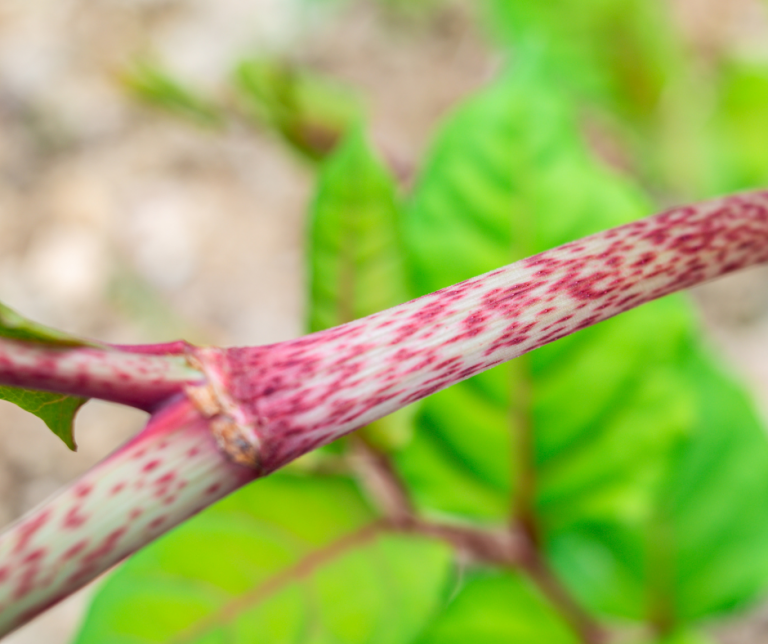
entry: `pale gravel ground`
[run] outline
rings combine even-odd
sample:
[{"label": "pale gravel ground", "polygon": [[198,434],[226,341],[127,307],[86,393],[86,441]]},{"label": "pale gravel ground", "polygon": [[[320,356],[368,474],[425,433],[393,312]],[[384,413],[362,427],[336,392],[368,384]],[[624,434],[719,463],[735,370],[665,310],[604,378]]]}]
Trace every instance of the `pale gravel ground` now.
[{"label": "pale gravel ground", "polygon": [[[197,343],[260,344],[294,337],[302,332],[303,290],[302,227],[311,186],[310,171],[267,135],[236,127],[222,134],[207,133],[137,107],[119,88],[115,74],[138,53],[154,52],[178,73],[215,92],[238,57],[257,51],[281,51],[299,37],[303,43],[303,58],[360,88],[368,104],[376,143],[403,169],[414,167],[433,124],[455,100],[483,82],[495,66],[459,12],[448,12],[437,28],[409,27],[394,46],[368,11],[353,12],[335,25],[318,26],[296,0],[0,0],[0,299],[39,320],[75,333],[115,342],[155,342],[182,337]],[[94,401],[85,407],[78,420],[79,454],[70,454],[32,417],[0,401],[0,524],[12,520],[79,474],[141,427],[144,414]],[[763,401],[768,401],[768,275],[762,270],[700,291],[715,342]],[[679,0],[681,20],[696,38],[718,43],[756,29],[752,0],[731,0],[729,12],[708,20],[716,0]],[[4,641],[10,644],[66,643],[85,605],[86,589]],[[729,643],[761,641],[760,635],[743,635],[737,627],[728,632]]]}]

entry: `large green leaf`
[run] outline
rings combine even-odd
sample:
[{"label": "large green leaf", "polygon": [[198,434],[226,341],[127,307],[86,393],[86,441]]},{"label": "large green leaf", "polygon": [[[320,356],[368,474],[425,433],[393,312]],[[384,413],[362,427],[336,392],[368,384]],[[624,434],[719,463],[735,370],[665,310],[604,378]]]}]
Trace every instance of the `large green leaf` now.
[{"label": "large green leaf", "polygon": [[575,644],[581,641],[569,628],[558,613],[531,583],[519,574],[499,571],[479,570],[471,572],[460,590],[447,607],[418,640],[416,644],[508,644]]},{"label": "large green leaf", "polygon": [[680,54],[676,36],[666,15],[667,8],[657,0],[550,0],[546,2],[525,2],[506,0],[486,0],[490,27],[503,43],[518,47],[535,46],[558,74],[559,80],[580,93],[601,100],[623,117],[640,124],[651,119],[676,68]]},{"label": "large green leaf", "polygon": [[768,452],[764,430],[760,425],[744,393],[705,358],[700,350],[690,350],[678,367],[695,396],[695,429],[673,454],[667,476],[659,487],[653,512],[641,522],[586,522],[552,534],[549,547],[554,563],[573,589],[597,610],[627,617],[641,618],[645,599],[651,597],[646,609],[652,619],[663,624],[693,621],[737,610],[765,591],[768,574]]},{"label": "large green leaf", "polygon": [[[513,494],[513,437],[531,423],[535,429],[537,478],[541,478],[540,503],[553,509],[546,516],[553,523],[569,520],[560,513],[577,511],[575,505],[592,505],[595,512],[611,511],[631,497],[635,506],[638,481],[652,482],[656,453],[665,453],[682,429],[660,432],[651,424],[643,424],[634,434],[636,452],[627,464],[590,458],[590,446],[600,442],[613,449],[638,416],[649,413],[652,404],[668,410],[682,404],[677,391],[667,391],[653,379],[663,377],[669,359],[687,332],[686,311],[678,301],[655,304],[545,348],[530,356],[485,373],[437,395],[425,403],[415,444],[400,456],[401,469],[416,486],[416,494],[426,508],[500,521],[510,512]],[[644,214],[649,208],[631,188],[596,164],[577,137],[575,123],[562,96],[539,85],[534,69],[506,76],[459,111],[440,133],[419,181],[404,227],[417,294],[429,292],[542,250]],[[601,419],[602,432],[590,431],[596,419]],[[575,470],[566,485],[561,481],[567,469]],[[628,391],[637,401],[633,404],[624,400]],[[589,396],[584,395],[585,383],[592,383]]]},{"label": "large green leaf", "polygon": [[105,582],[95,598],[75,643],[79,644],[136,644],[152,642],[243,644],[281,642],[308,644],[392,644],[409,642],[421,631],[441,605],[451,576],[451,552],[444,544],[417,537],[397,535],[384,531],[350,480],[339,478],[306,478],[277,474],[251,485],[214,506],[132,558]]},{"label": "large green leaf", "polygon": [[[507,521],[514,506],[531,512],[558,569],[580,599],[596,611],[638,619],[651,615],[661,624],[693,619],[738,606],[756,596],[768,579],[768,445],[744,396],[709,366],[697,344],[691,313],[683,298],[671,296],[584,331],[446,390],[424,401],[414,442],[398,455],[398,465],[422,511],[493,522]],[[507,74],[459,110],[442,129],[419,180],[404,229],[417,294],[428,292],[584,235],[648,214],[653,209],[631,187],[595,162],[578,135],[577,122],[566,98],[523,61],[515,74]]]},{"label": "large green leaf", "polygon": [[[72,450],[76,449],[73,431],[74,416],[87,399],[55,393],[5,386],[0,386],[0,399],[8,401],[37,416]],[[65,349],[69,347],[90,346],[87,342],[25,318],[7,306],[0,304],[0,337],[21,341],[48,345]]]}]

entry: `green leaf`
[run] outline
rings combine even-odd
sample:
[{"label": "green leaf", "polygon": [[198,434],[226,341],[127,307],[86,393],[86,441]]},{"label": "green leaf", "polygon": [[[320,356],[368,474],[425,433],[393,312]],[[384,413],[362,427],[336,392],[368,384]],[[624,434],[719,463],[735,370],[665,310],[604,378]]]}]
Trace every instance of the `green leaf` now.
[{"label": "green leaf", "polygon": [[426,539],[389,533],[382,529],[352,483],[342,478],[305,478],[276,474],[235,493],[136,555],[107,580],[94,599],[75,644],[168,642],[242,644],[275,642],[405,644],[421,631],[439,608],[451,577],[451,552],[445,545]]},{"label": "green leaf", "polygon": [[765,143],[768,137],[768,66],[731,61],[724,65],[720,72],[719,86],[715,92],[716,100],[707,130],[713,133],[713,192],[734,191],[765,186],[768,176],[768,160],[765,153]]},{"label": "green leaf", "polygon": [[317,161],[326,157],[349,128],[359,121],[363,111],[358,96],[344,86],[309,70],[296,67],[281,60],[259,59],[241,63],[235,71],[235,84],[248,115],[260,124],[275,130],[292,147],[307,158]]},{"label": "green leaf", "polygon": [[517,573],[485,570],[471,572],[459,592],[439,617],[433,622],[422,636],[416,640],[416,644],[507,644],[575,644],[581,640],[571,631],[558,613],[529,581]]},{"label": "green leaf", "polygon": [[359,126],[351,130],[336,149],[322,164],[319,176],[317,193],[310,212],[309,237],[310,291],[309,316],[309,331],[319,331],[380,311],[405,301],[407,296],[398,229],[398,202],[397,187],[391,174],[375,154]]},{"label": "green leaf", "polygon": [[201,125],[208,126],[219,126],[223,120],[223,114],[212,102],[196,93],[193,89],[187,87],[156,64],[144,60],[137,62],[122,74],[121,79],[126,88],[137,97],[146,103],[182,117],[192,120]]},{"label": "green leaf", "polygon": [[652,119],[677,68],[681,54],[678,37],[673,29],[665,5],[655,0],[550,0],[546,2],[511,2],[507,0],[486,0],[488,26],[501,42],[516,48],[534,46],[556,74],[559,81],[579,94],[602,102],[622,117],[640,125]]},{"label": "green leaf", "polygon": [[[684,429],[658,432],[652,423],[638,423],[652,404],[667,410],[686,405],[686,397],[649,381],[640,392],[641,369],[664,380],[666,364],[688,332],[687,311],[679,301],[671,300],[646,307],[485,373],[430,398],[424,404],[414,445],[399,458],[401,470],[415,485],[415,494],[423,507],[485,520],[503,521],[512,508],[515,478],[513,439],[530,424],[535,438],[535,462],[542,485],[539,498],[549,522],[568,522],[567,513],[610,513],[630,499],[637,507],[637,484],[651,484],[656,467],[653,454],[664,453]],[[404,226],[416,294],[429,292],[571,240],[645,214],[650,209],[635,191],[596,163],[583,145],[567,101],[537,80],[537,69],[524,69],[504,77],[459,110],[441,131],[420,177]],[[622,453],[622,437],[633,427],[635,444],[648,458],[628,452],[621,461],[602,461],[591,456],[590,447],[598,443]],[[604,431],[590,431],[598,418]],[[585,383],[593,383],[588,397],[584,396]],[[630,391],[635,401],[623,400]]]},{"label": "green leaf", "polygon": [[[479,521],[507,524],[514,507],[535,523],[557,569],[580,600],[602,614],[641,620],[649,616],[660,624],[670,625],[732,610],[755,599],[768,583],[768,443],[744,394],[710,366],[698,344],[691,310],[682,297],[668,297],[573,335],[432,396],[422,406],[413,442],[397,455],[397,464],[422,512]],[[519,59],[515,73],[505,75],[458,110],[443,127],[429,155],[403,225],[416,294],[429,292],[582,236],[647,214],[654,209],[628,184],[595,162],[580,138],[575,108],[536,66]]]},{"label": "green leaf", "polygon": [[73,429],[74,417],[82,405],[86,403],[89,399],[69,395],[4,386],[0,386],[0,399],[13,403],[38,417],[72,450],[76,450]]},{"label": "green leaf", "polygon": [[552,534],[549,547],[554,563],[571,587],[597,610],[614,615],[641,618],[644,597],[651,596],[651,619],[666,624],[709,619],[741,609],[765,592],[768,578],[768,513],[765,502],[768,497],[768,450],[764,431],[744,393],[697,350],[691,350],[679,368],[695,394],[695,429],[671,456],[667,473],[659,487],[652,513],[639,522],[589,522]]},{"label": "green leaf", "polygon": [[679,631],[669,636],[659,639],[655,639],[651,642],[649,639],[648,644],[715,644],[715,640],[700,633],[688,631]]},{"label": "green leaf", "polygon": [[[37,416],[72,450],[76,449],[73,431],[74,417],[81,406],[87,402],[86,398],[41,391],[5,386],[0,386],[0,399],[8,401]],[[13,340],[36,343],[61,347],[95,346],[90,343],[25,318],[10,308],[0,303],[0,336]]]},{"label": "green leaf", "polygon": [[32,342],[64,347],[95,346],[90,343],[60,331],[51,328],[25,318],[12,309],[0,303],[0,337],[16,340]]}]

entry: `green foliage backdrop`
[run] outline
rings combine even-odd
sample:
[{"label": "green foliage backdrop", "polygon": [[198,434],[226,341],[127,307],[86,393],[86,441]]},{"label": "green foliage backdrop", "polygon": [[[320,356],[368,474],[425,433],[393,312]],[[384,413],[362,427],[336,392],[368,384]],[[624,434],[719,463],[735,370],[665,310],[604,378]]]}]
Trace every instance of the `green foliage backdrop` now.
[{"label": "green foliage backdrop", "polygon": [[[565,643],[601,641],[595,630],[623,633],[627,640],[647,644],[700,644],[698,628],[756,602],[768,591],[768,440],[744,391],[717,366],[700,339],[695,314],[685,296],[675,295],[554,343],[428,398],[422,405],[386,420],[228,498],[132,558],[101,585],[76,644],[212,643]],[[354,319],[590,233],[649,214],[665,199],[690,198],[758,185],[768,177],[764,143],[768,134],[768,68],[724,58],[711,68],[705,83],[692,72],[696,64],[676,36],[662,2],[611,0],[539,2],[488,0],[483,5],[492,36],[512,60],[488,85],[455,109],[438,130],[410,191],[403,189],[367,138],[360,104],[325,79],[265,62],[242,63],[236,85],[251,118],[280,135],[288,146],[317,163],[317,192],[310,211],[307,257],[310,275],[308,330],[313,331]],[[171,79],[147,69],[132,85],[145,99],[208,122],[220,122],[226,109],[177,86]],[[523,564],[472,558],[444,535],[468,528],[488,537],[508,533],[531,549]],[[607,127],[626,149],[632,177],[611,169],[595,154],[583,126],[586,115]],[[395,513],[409,513],[410,523],[398,522],[359,466],[363,454],[396,491]],[[705,136],[690,124],[706,124]]]}]

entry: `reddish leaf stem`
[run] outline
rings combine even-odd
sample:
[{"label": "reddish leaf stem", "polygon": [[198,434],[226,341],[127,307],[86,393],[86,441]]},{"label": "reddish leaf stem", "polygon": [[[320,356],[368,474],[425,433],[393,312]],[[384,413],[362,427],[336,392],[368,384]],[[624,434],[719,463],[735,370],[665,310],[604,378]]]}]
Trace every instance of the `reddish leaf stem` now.
[{"label": "reddish leaf stem", "polygon": [[150,411],[173,395],[180,393],[186,385],[202,381],[203,375],[190,365],[184,355],[152,355],[129,350],[87,347],[62,347],[0,338],[0,384],[76,395],[89,398],[96,398],[124,404]]}]

